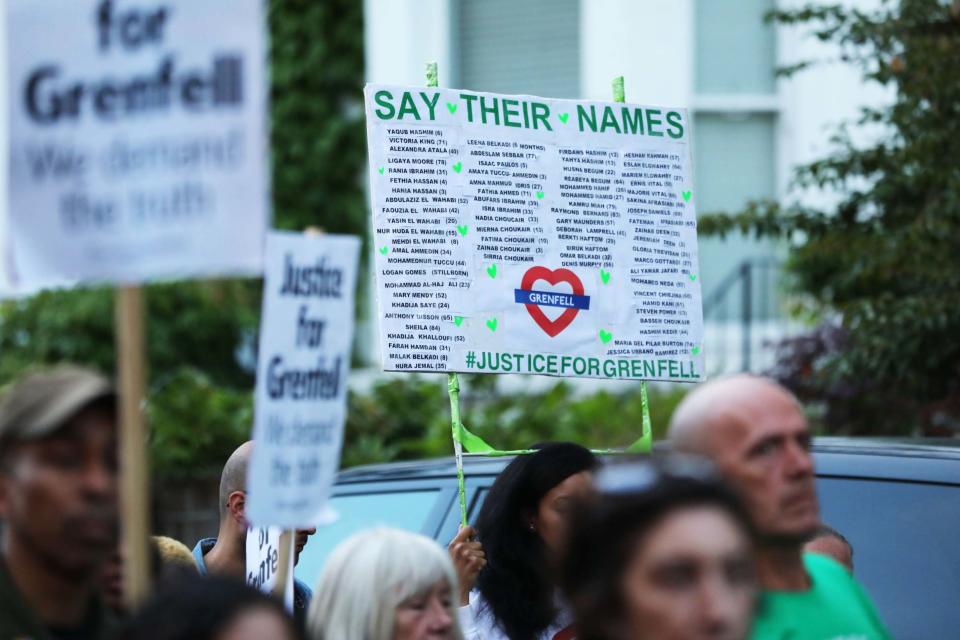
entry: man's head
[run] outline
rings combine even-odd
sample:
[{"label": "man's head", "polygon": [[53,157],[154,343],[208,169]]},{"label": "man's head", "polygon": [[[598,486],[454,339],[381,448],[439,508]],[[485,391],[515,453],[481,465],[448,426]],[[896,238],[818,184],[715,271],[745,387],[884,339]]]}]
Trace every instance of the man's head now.
[{"label": "man's head", "polygon": [[117,535],[117,465],[116,400],[113,388],[106,379],[90,371],[72,367],[59,367],[45,372],[28,375],[15,382],[0,399],[0,520],[4,525],[0,548],[4,555],[26,553],[37,563],[53,572],[71,577],[91,577],[101,563],[115,548]]},{"label": "man's head", "polygon": [[804,546],[805,551],[829,557],[844,565],[852,574],[853,570],[853,548],[849,541],[838,531],[826,525],[821,525],[817,531]]},{"label": "man's head", "polygon": [[247,441],[239,446],[231,455],[225,464],[222,472],[219,490],[220,523],[221,535],[231,533],[238,536],[244,536],[248,525],[245,514],[247,468],[253,445],[252,441]]},{"label": "man's head", "polygon": [[[253,441],[247,441],[238,447],[227,460],[222,473],[219,492],[220,508],[220,535],[235,535],[240,543],[244,542],[247,528],[249,524],[245,516],[247,470],[253,447]],[[298,561],[300,553],[307,542],[308,537],[316,532],[315,528],[297,530],[295,540],[295,562]]]},{"label": "man's head", "polygon": [[819,527],[819,511],[814,485],[814,470],[810,449],[810,436],[802,410],[793,395],[771,380],[749,375],[736,375],[717,379],[700,386],[686,396],[673,415],[669,430],[670,440],[675,448],[711,457],[726,477],[741,493],[748,506],[758,532],[767,543],[801,545]]}]

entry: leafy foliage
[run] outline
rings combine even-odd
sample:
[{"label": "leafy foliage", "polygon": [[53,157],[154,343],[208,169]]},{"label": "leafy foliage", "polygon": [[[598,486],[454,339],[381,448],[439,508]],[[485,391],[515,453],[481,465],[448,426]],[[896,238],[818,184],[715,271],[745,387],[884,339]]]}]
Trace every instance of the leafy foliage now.
[{"label": "leafy foliage", "polygon": [[[570,384],[560,382],[540,392],[498,392],[496,376],[461,376],[461,419],[470,430],[498,449],[523,449],[544,440],[565,440],[579,442],[594,448],[626,447],[641,435],[642,409],[638,385],[624,393],[598,392],[578,395]],[[452,454],[450,417],[445,378],[438,376],[403,375],[377,383],[368,394],[351,394],[343,459],[343,466],[397,459],[411,459]],[[663,437],[670,416],[686,391],[680,386],[650,386],[649,401],[654,438]]]},{"label": "leafy foliage", "polygon": [[[841,60],[859,66],[865,80],[896,90],[890,105],[864,107],[855,126],[876,128],[883,133],[871,144],[855,144],[849,126],[842,127],[833,138],[833,153],[798,170],[794,184],[795,193],[820,188],[840,195],[836,208],[816,209],[797,203],[755,202],[739,213],[708,216],[700,224],[701,233],[722,235],[736,229],[762,236],[786,239],[791,246],[788,268],[795,290],[806,298],[826,326],[819,334],[783,345],[778,373],[807,399],[825,401],[830,430],[859,433],[895,433],[915,429],[930,431],[938,424],[956,424],[960,417],[960,290],[960,163],[960,54],[960,2],[945,3],[937,0],[901,0],[871,12],[838,6],[815,6],[772,13],[769,18],[783,25],[812,25],[814,37],[839,45]],[[823,340],[835,324],[842,339]],[[783,72],[787,76],[808,66],[803,62]]]}]

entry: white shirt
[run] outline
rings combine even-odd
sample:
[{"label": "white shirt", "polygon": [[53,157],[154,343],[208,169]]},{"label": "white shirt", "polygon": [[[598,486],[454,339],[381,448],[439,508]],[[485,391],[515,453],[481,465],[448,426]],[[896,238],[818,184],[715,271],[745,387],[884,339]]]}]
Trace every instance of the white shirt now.
[{"label": "white shirt", "polygon": [[[469,605],[459,607],[458,616],[464,640],[510,640],[498,624],[489,606],[478,591],[471,591]],[[568,610],[560,607],[560,612],[547,629],[538,636],[536,640],[576,640],[571,630],[572,618]]]}]

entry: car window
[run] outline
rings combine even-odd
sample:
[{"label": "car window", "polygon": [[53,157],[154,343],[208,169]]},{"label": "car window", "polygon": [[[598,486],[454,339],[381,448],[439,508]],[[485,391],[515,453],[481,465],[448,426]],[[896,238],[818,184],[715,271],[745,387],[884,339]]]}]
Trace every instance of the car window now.
[{"label": "car window", "polygon": [[854,575],[869,592],[894,638],[940,638],[953,636],[960,627],[960,609],[956,605],[956,597],[960,590],[960,556],[957,552],[957,534],[960,530],[960,486],[836,478],[820,478],[818,484],[823,521],[848,538],[854,548]]},{"label": "car window", "polygon": [[420,533],[437,500],[439,490],[432,489],[401,492],[389,492],[342,495],[334,495],[328,504],[336,519],[330,524],[319,527],[302,552],[295,571],[295,576],[311,587],[315,585],[327,557],[338,544],[355,532],[377,526],[388,526]]}]

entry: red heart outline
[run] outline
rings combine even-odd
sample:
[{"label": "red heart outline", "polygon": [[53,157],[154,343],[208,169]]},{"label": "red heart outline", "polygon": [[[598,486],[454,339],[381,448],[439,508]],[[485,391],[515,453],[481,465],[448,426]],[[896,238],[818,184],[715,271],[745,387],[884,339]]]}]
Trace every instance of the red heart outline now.
[{"label": "red heart outline", "polygon": [[[537,280],[543,280],[554,286],[564,281],[571,285],[574,295],[584,296],[584,288],[582,282],[576,274],[568,269],[564,268],[553,270],[540,266],[534,266],[526,271],[521,282],[521,289],[530,291]],[[552,321],[545,315],[538,305],[532,304],[525,304],[526,310],[539,327],[550,337],[555,337],[569,326],[580,311],[576,308],[568,308],[558,317]]]}]

